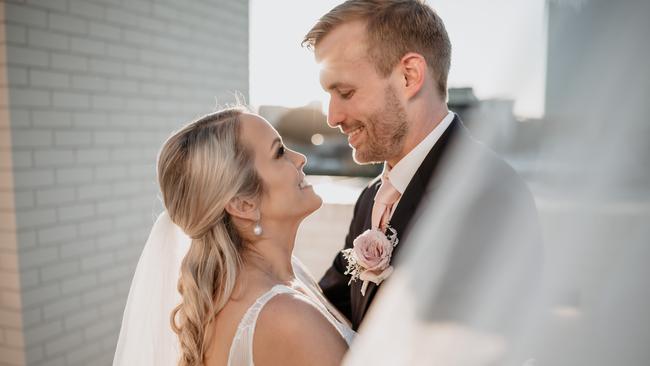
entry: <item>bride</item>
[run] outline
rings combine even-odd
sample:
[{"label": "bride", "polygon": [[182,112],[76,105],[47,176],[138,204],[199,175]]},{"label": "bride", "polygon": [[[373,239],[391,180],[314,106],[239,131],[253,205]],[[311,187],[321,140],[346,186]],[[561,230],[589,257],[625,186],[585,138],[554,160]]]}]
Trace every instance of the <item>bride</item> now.
[{"label": "bride", "polygon": [[182,128],[165,142],[158,159],[158,178],[166,211],[156,221],[138,264],[127,302],[113,365],[158,365],[201,366],[224,365],[339,365],[354,335],[344,317],[325,300],[315,282],[292,255],[297,230],[302,220],[321,206],[322,202],[305,179],[302,169],[306,161],[305,156],[284,147],[277,132],[265,119],[236,108],[229,108],[206,116]]}]

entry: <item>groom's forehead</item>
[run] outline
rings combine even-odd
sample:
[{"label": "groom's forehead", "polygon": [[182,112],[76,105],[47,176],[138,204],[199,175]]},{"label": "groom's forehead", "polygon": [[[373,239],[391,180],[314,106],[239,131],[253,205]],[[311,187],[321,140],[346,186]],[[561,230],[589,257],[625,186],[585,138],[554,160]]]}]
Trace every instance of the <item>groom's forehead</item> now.
[{"label": "groom's forehead", "polygon": [[326,91],[331,91],[335,89],[353,88],[357,88],[363,85],[373,84],[377,80],[384,79],[379,75],[374,63],[365,55],[355,59],[348,59],[341,61],[320,64],[319,79],[322,88]]},{"label": "groom's forehead", "polygon": [[368,66],[366,59],[358,59],[356,60],[350,60],[347,62],[340,62],[324,63],[320,64],[320,69],[319,73],[321,85],[327,90],[342,86],[344,84],[350,83],[355,79],[364,74]]},{"label": "groom's forehead", "polygon": [[[319,64],[319,73],[321,84],[326,90],[333,89],[335,83],[339,84],[342,83],[350,82],[361,77],[369,71],[373,69],[373,67],[365,52],[363,47],[356,47],[356,49],[347,48],[342,47],[329,55],[324,55],[325,57],[321,58]],[[346,48],[349,52],[345,52]]]},{"label": "groom's forehead", "polygon": [[329,54],[323,54],[321,58],[316,60],[321,70],[333,70],[333,71],[350,67],[356,67],[368,62],[369,60],[364,48],[359,46],[355,46],[351,47],[342,47],[339,49],[334,50]]}]

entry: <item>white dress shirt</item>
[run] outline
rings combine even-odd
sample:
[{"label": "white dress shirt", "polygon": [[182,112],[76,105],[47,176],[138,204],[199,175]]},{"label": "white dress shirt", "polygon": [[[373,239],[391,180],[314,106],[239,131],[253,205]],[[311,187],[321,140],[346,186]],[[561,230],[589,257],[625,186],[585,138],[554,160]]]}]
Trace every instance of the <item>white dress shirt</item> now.
[{"label": "white dress shirt", "polygon": [[[388,177],[391,183],[402,195],[418,169],[430,151],[454,119],[454,112],[450,111],[448,113],[438,125],[414,148],[393,167],[391,169],[386,162],[384,165],[384,170],[388,170]],[[392,206],[391,215],[393,214],[401,198]]]}]

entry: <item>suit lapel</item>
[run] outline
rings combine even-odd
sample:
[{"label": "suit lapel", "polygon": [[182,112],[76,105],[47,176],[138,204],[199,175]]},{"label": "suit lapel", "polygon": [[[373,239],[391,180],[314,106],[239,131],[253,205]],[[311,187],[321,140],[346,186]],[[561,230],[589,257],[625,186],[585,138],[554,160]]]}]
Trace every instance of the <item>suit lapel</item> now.
[{"label": "suit lapel", "polygon": [[[445,152],[450,141],[462,127],[458,116],[455,116],[451,123],[427,155],[409,183],[400,200],[391,219],[390,225],[397,231],[400,240],[405,239],[411,219],[415,215],[424,194]],[[402,246],[398,244],[393,253],[393,259]]]},{"label": "suit lapel", "polygon": [[[400,242],[394,249],[391,263],[395,263],[395,259],[401,247],[403,247],[409,224],[416,211],[426,189],[433,176],[436,169],[450,141],[463,127],[457,114],[447,129],[429,152],[406,188],[390,221],[390,226],[396,230]],[[351,291],[357,291],[359,298],[360,316],[363,317],[379,286],[371,282],[368,286],[365,297],[360,295],[361,281],[357,281],[356,286],[352,286]],[[368,228],[370,227],[369,220],[368,222]]]}]

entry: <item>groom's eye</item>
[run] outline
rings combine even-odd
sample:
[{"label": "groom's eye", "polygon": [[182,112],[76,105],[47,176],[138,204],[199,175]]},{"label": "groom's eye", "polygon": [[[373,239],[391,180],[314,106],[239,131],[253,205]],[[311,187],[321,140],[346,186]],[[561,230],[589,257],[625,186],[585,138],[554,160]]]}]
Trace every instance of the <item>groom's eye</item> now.
[{"label": "groom's eye", "polygon": [[277,151],[276,154],[276,158],[279,158],[283,156],[285,152],[285,150],[284,146],[280,146]]},{"label": "groom's eye", "polygon": [[355,93],[352,90],[350,91],[343,91],[339,92],[340,96],[344,99],[348,99]]}]

